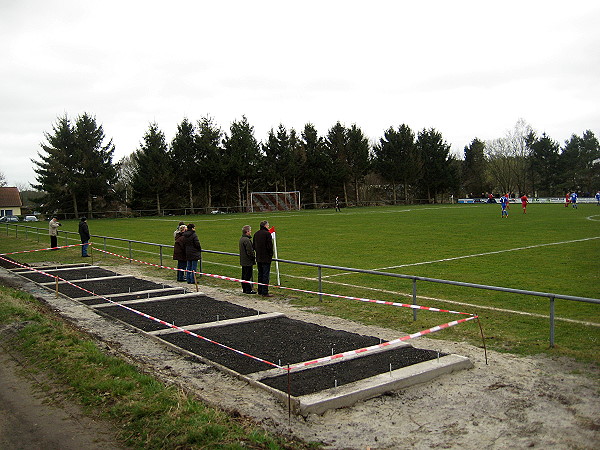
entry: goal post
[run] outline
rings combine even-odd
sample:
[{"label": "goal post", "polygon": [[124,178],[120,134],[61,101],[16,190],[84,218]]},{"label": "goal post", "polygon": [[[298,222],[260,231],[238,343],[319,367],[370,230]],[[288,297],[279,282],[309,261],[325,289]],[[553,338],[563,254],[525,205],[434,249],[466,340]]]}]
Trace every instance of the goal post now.
[{"label": "goal post", "polygon": [[251,200],[251,212],[276,211],[300,210],[300,191],[290,191],[286,192],[253,192],[250,194]]}]

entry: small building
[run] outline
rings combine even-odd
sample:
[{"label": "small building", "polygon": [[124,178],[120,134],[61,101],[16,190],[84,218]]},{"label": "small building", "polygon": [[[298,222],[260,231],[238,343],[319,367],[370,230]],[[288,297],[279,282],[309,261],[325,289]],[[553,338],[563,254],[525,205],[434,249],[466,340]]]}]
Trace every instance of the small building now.
[{"label": "small building", "polygon": [[22,202],[19,190],[17,187],[0,187],[0,216],[20,216],[22,213]]}]

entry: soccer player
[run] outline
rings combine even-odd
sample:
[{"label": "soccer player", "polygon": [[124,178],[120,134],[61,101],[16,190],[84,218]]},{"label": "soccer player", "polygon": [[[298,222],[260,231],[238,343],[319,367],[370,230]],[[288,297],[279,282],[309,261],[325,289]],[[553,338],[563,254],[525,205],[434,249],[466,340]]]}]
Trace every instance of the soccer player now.
[{"label": "soccer player", "polygon": [[509,199],[508,194],[506,194],[500,197],[501,208],[502,210],[501,218],[505,218],[504,217],[508,218],[508,209]]},{"label": "soccer player", "polygon": [[595,197],[597,201],[597,206],[600,206],[600,191],[598,191],[595,196]]},{"label": "soccer player", "polygon": [[577,209],[577,200],[578,196],[576,192],[572,192],[571,195],[571,204],[572,204],[574,209]]},{"label": "soccer player", "polygon": [[528,202],[528,198],[525,194],[521,197],[522,209],[523,209],[523,213],[526,214],[526,210]]},{"label": "soccer player", "polygon": [[571,196],[570,192],[567,192],[565,198],[565,207],[569,207],[568,206],[570,202],[570,196]]}]

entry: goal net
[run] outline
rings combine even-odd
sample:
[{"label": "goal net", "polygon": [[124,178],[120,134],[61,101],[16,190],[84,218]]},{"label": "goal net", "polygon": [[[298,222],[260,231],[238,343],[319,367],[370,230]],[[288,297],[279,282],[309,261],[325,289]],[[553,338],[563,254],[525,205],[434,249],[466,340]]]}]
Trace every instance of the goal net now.
[{"label": "goal net", "polygon": [[289,192],[251,192],[251,212],[274,211],[300,210],[300,191],[291,191]]}]

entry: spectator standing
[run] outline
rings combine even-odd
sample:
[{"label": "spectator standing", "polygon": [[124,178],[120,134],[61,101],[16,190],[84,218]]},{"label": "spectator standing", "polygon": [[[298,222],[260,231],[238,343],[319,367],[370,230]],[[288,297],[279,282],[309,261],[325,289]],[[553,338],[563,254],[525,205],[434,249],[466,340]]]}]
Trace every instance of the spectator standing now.
[{"label": "spectator standing", "polygon": [[272,237],[269,231],[269,222],[265,220],[260,223],[260,228],[254,235],[254,247],[256,254],[256,259],[258,275],[258,294],[267,297],[272,297],[272,294],[269,294],[268,287],[270,276],[270,266],[272,261],[274,249]]},{"label": "spectator standing", "polygon": [[174,238],[175,239],[176,239],[178,234],[180,233],[180,229],[182,225],[185,226],[185,223],[181,221],[180,221],[178,225],[173,234]]},{"label": "spectator standing", "polygon": [[51,248],[54,250],[58,250],[58,245],[57,241],[58,229],[61,225],[55,216],[53,216],[51,220],[49,222],[49,232],[51,243]]},{"label": "spectator standing", "polygon": [[339,198],[337,195],[335,198],[335,208],[336,212],[340,212],[341,211],[340,207]]},{"label": "spectator standing", "polygon": [[196,273],[198,265],[198,261],[201,260],[201,246],[195,230],[195,225],[191,223],[187,225],[187,230],[183,233],[184,239],[185,250],[187,265],[186,263],[187,277],[187,284],[195,284],[196,280]]},{"label": "spectator standing", "polygon": [[177,280],[182,282],[186,281],[186,274],[187,262],[185,244],[185,239],[184,234],[187,228],[184,224],[181,224],[175,234],[175,240],[173,254],[173,259],[177,261]]},{"label": "spectator standing", "polygon": [[[252,243],[251,228],[248,224],[242,227],[242,235],[239,241],[239,249],[240,263],[242,270],[241,279],[247,281],[253,281],[253,267],[256,262],[256,257],[254,248]],[[242,282],[243,293],[250,294],[256,294],[257,292],[252,289],[252,284],[248,283]]]},{"label": "spectator standing", "polygon": [[86,216],[82,216],[80,220],[78,228],[78,233],[79,233],[82,245],[81,247],[82,257],[90,257],[87,252],[88,247],[90,238],[90,234]]},{"label": "spectator standing", "polygon": [[521,197],[522,209],[523,209],[523,213],[526,214],[526,210],[528,202],[528,198],[525,194]]}]

